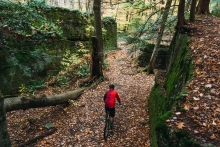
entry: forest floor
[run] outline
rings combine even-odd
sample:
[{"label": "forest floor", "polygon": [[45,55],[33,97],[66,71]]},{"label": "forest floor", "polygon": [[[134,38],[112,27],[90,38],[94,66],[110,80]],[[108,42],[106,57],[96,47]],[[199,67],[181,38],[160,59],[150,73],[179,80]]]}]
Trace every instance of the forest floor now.
[{"label": "forest floor", "polygon": [[[59,105],[51,107],[12,111],[7,113],[8,129],[11,139],[13,147],[18,147],[30,141],[33,144],[25,145],[31,147],[107,147],[132,147],[150,147],[147,105],[147,98],[154,83],[154,76],[142,72],[138,72],[139,68],[133,63],[131,57],[127,55],[129,46],[120,40],[119,44],[120,50],[116,50],[108,51],[107,56],[107,60],[110,66],[104,71],[106,80],[98,84],[95,88],[85,91],[78,100],[67,106],[63,105]],[[220,52],[219,48],[220,44],[220,19],[212,16],[200,16],[194,23],[190,23],[189,26],[193,31],[189,33],[190,41],[190,49],[192,53],[194,68],[193,78],[187,84],[186,88],[188,92],[185,99],[180,102],[186,112],[175,112],[173,116],[167,121],[168,125],[187,131],[199,142],[203,144],[208,142],[220,147],[220,100],[219,102],[220,94]],[[103,98],[104,93],[108,90],[108,85],[111,83],[115,84],[115,88],[122,100],[122,107],[116,107],[115,125],[114,130],[109,137],[107,142],[104,141],[103,136],[105,117]],[[49,129],[45,128],[46,123],[53,123],[56,127]],[[52,90],[49,88],[44,91],[47,94],[53,94]]]},{"label": "forest floor", "polygon": [[[104,72],[106,77],[104,81],[98,84],[95,88],[85,91],[78,100],[74,101],[71,105],[66,106],[64,105],[60,105],[42,108],[37,108],[25,110],[20,110],[9,112],[7,113],[8,129],[11,139],[13,147],[18,147],[28,143],[30,147],[108,147],[129,147],[133,146],[138,147],[149,147],[150,145],[148,120],[149,118],[148,114],[147,99],[151,89],[154,84],[154,75],[148,75],[143,72],[137,72],[141,69],[136,66],[131,58],[129,58],[128,50],[129,46],[122,41],[119,41],[119,50],[114,50],[108,51],[106,61],[108,61],[109,66]],[[122,106],[116,106],[116,113],[114,127],[113,131],[108,138],[107,142],[104,140],[103,135],[105,119],[105,115],[103,97],[108,88],[108,87],[112,82],[115,86],[115,90],[118,92],[122,102]],[[54,124],[56,129],[52,128],[48,129],[44,127],[48,123]],[[42,91],[47,94],[51,94],[51,87]]]}]

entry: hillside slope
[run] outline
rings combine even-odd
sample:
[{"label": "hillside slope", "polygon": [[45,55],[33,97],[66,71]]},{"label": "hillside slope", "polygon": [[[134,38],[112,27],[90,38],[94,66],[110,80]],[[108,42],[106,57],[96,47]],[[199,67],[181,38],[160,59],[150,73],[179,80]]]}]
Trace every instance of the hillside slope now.
[{"label": "hillside slope", "polygon": [[196,147],[205,146],[220,146],[220,101],[220,52],[219,48],[220,44],[220,19],[213,16],[205,16],[201,15],[194,23],[189,23],[188,28],[186,33],[179,33],[177,32],[170,46],[170,60],[167,73],[163,71],[160,71],[156,79],[156,83],[152,89],[149,101],[150,112],[151,142],[153,147],[168,147],[172,146],[179,147],[192,146]]},{"label": "hillside slope", "polygon": [[220,146],[220,97],[220,52],[219,48],[220,44],[220,18],[209,16],[201,16],[196,22],[191,24],[191,28],[196,28],[195,32],[191,33],[190,40],[191,41],[190,48],[192,54],[194,69],[193,78],[187,85],[187,89],[189,92],[187,93],[186,100],[183,104],[186,111],[185,115],[180,116],[176,116],[180,122],[184,123],[183,129],[189,131],[192,136],[198,141],[202,144],[207,143],[211,143]]}]

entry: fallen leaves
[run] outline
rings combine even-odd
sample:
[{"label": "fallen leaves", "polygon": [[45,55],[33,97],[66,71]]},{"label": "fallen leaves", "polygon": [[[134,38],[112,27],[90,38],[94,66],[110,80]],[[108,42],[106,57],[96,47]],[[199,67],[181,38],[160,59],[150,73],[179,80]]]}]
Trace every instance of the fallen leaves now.
[{"label": "fallen leaves", "polygon": [[[82,94],[79,100],[73,101],[69,101],[69,106],[58,105],[58,106],[23,110],[14,111],[7,114],[8,127],[13,147],[27,141],[37,135],[43,133],[48,130],[47,128],[54,127],[58,130],[56,132],[39,140],[30,146],[38,147],[65,146],[71,147],[84,146],[127,146],[150,147],[149,128],[148,123],[149,117],[146,111],[147,98],[150,93],[151,89],[154,84],[154,76],[136,72],[131,64],[130,60],[127,60],[127,48],[123,42],[119,42],[122,50],[110,51],[111,56],[108,56],[109,68],[104,73],[109,77],[109,81],[105,81],[101,83],[94,88],[86,91]],[[109,136],[107,144],[103,138],[103,131],[105,119],[103,96],[106,91],[110,83],[115,84],[115,88],[122,100],[122,107],[116,107],[116,112],[114,129],[113,133]],[[29,117],[36,118],[36,122],[30,125],[27,120]],[[12,127],[15,123],[20,124],[16,127]],[[47,88],[50,92],[53,90]]]},{"label": "fallen leaves", "polygon": [[213,139],[211,140],[216,139],[218,138],[214,135],[216,134],[212,134],[210,137],[210,139]]},{"label": "fallen leaves", "polygon": [[220,19],[215,17],[209,16],[200,16],[204,23],[195,22],[193,25],[197,28],[197,32],[190,38],[192,40],[190,46],[192,53],[193,62],[195,70],[194,71],[193,78],[187,86],[188,91],[186,98],[186,102],[182,103],[182,106],[186,112],[184,115],[182,114],[178,116],[178,120],[173,122],[168,122],[180,129],[184,129],[188,130],[191,134],[197,140],[202,143],[207,142],[213,142],[216,146],[220,146],[220,141],[219,143],[220,135],[220,86],[220,52],[219,48],[220,44],[220,34],[215,32],[219,32],[220,28]]}]

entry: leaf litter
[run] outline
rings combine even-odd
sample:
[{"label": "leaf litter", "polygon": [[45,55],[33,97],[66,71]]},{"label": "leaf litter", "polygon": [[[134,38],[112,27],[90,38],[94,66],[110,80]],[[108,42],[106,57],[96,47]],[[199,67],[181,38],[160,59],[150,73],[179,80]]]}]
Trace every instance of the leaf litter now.
[{"label": "leaf litter", "polygon": [[[148,119],[149,119],[147,104],[148,99],[151,89],[154,84],[154,75],[148,75],[142,72],[138,72],[139,68],[133,63],[131,58],[128,57],[128,47],[124,42],[119,41],[120,50],[112,50],[107,52],[107,60],[110,66],[104,72],[106,80],[97,85],[95,88],[85,91],[78,100],[72,101],[70,105],[60,105],[48,107],[13,111],[7,113],[8,130],[9,132],[13,147],[16,147],[28,141],[37,136],[41,135],[50,130],[50,127],[44,127],[49,123],[53,124],[56,128],[56,132],[51,135],[44,137],[33,143],[28,145],[31,147],[71,147],[114,147],[119,146],[124,147],[128,146],[149,147],[150,144]],[[116,113],[113,132],[110,135],[106,143],[103,136],[105,117],[103,97],[110,83],[115,84],[115,90],[118,92],[122,102],[122,106],[116,106]],[[51,88],[49,88],[40,92],[52,94]]]},{"label": "leaf litter", "polygon": [[193,77],[185,88],[188,89],[188,93],[184,102],[182,102],[182,106],[187,112],[180,115],[175,115],[171,117],[177,116],[177,120],[173,122],[168,120],[168,125],[187,130],[196,140],[202,144],[211,143],[217,146],[220,146],[220,82],[220,48],[219,50],[220,42],[220,19],[216,17],[212,16],[207,16],[201,15],[195,22],[190,24],[190,27],[196,28],[196,31],[191,33],[190,38],[191,42],[190,47],[191,52],[192,50],[192,55],[194,67],[194,72]]}]

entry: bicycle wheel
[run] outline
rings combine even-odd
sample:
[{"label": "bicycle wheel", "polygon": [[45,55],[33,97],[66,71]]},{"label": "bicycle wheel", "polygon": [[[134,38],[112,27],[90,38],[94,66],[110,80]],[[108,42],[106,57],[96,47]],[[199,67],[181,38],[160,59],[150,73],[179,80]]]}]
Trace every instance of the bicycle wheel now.
[{"label": "bicycle wheel", "polygon": [[110,124],[110,119],[108,114],[108,118],[107,116],[104,129],[104,138],[106,141],[109,134]]},{"label": "bicycle wheel", "polygon": [[[108,134],[109,133],[108,125],[106,121],[105,127],[104,127],[104,139],[107,140]],[[107,120],[106,120],[107,121]]]}]

